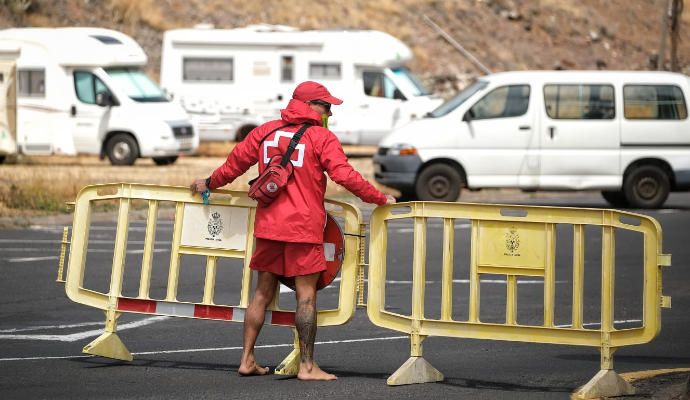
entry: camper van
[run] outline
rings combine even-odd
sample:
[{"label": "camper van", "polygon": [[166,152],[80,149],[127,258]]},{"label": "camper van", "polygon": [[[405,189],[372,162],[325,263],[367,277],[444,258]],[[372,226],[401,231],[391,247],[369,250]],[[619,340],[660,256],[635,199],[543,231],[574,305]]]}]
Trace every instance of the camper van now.
[{"label": "camper van", "polygon": [[280,109],[286,106],[296,85],[302,81],[313,80],[324,84],[335,96],[343,99],[345,103],[335,108],[328,126],[344,144],[375,144],[394,128],[422,115],[440,105],[441,99],[433,98],[416,77],[404,65],[412,56],[411,50],[402,42],[386,33],[377,31],[301,31],[291,27],[270,25],[254,25],[230,30],[204,28],[170,30],[164,33],[161,68],[161,86],[186,109],[198,130],[201,140],[242,140],[256,125],[278,117]]},{"label": "camper van", "polygon": [[485,188],[517,188],[528,190],[600,190],[604,198],[615,207],[657,208],[662,206],[671,191],[690,190],[690,120],[687,115],[690,96],[690,77],[681,74],[662,72],[603,71],[525,71],[492,74],[481,78],[425,117],[414,121],[396,130],[382,140],[374,160],[375,178],[378,182],[400,190],[405,197],[426,200],[457,201],[462,186],[471,190]]},{"label": "camper van", "polygon": [[20,53],[19,47],[0,46],[0,165],[4,162],[7,155],[11,155],[16,153],[16,86],[16,61]]},{"label": "camper van", "polygon": [[148,59],[142,49],[133,39],[117,31],[95,28],[21,28],[0,30],[0,46],[16,46],[22,51],[17,61],[17,145],[20,152],[28,155],[75,154],[95,154],[108,157],[113,165],[132,165],[138,157],[152,157],[156,164],[163,165],[175,162],[180,154],[193,154],[198,146],[198,140],[186,113],[178,104],[171,103],[159,87],[148,78],[142,70]]}]

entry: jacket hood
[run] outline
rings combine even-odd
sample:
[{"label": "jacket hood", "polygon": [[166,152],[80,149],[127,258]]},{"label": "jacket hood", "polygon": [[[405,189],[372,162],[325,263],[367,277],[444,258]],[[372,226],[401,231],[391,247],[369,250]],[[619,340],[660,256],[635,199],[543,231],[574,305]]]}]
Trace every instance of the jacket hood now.
[{"label": "jacket hood", "polygon": [[281,119],[286,122],[292,124],[302,124],[307,123],[319,126],[322,124],[321,119],[321,115],[316,112],[306,103],[292,98],[285,109],[281,110]]}]

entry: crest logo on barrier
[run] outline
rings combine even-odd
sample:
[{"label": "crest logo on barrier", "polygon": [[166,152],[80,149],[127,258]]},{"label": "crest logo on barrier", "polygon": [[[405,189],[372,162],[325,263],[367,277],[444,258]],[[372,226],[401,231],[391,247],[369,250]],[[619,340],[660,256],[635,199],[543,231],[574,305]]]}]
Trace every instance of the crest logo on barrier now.
[{"label": "crest logo on barrier", "polygon": [[518,252],[520,245],[520,238],[518,233],[515,228],[510,228],[505,234],[505,247],[506,251],[503,255],[510,256],[520,256],[520,253]]},{"label": "crest logo on barrier", "polygon": [[208,232],[211,237],[207,238],[207,240],[215,240],[217,241],[222,240],[218,237],[222,232],[224,227],[223,225],[223,221],[219,212],[215,211],[211,215],[208,221],[207,228]]}]

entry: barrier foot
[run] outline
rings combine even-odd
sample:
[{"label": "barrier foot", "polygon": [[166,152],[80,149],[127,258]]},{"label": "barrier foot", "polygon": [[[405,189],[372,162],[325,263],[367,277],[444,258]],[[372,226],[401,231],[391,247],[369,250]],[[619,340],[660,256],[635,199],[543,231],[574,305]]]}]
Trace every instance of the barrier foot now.
[{"label": "barrier foot", "polygon": [[83,353],[91,354],[108,358],[126,361],[132,361],[133,357],[116,333],[112,332],[105,332],[83,348]]},{"label": "barrier foot", "polygon": [[437,382],[445,380],[443,374],[435,368],[422,357],[411,357],[394,373],[387,379],[387,385],[400,385],[422,383]]},{"label": "barrier foot", "polygon": [[631,395],[635,394],[635,388],[622,378],[613,370],[600,370],[588,383],[578,389],[573,398],[576,399],[591,399],[603,397],[610,397],[627,395]]},{"label": "barrier foot", "polygon": [[299,349],[294,349],[276,368],[274,373],[277,375],[297,375],[299,369],[300,357],[300,353]]}]

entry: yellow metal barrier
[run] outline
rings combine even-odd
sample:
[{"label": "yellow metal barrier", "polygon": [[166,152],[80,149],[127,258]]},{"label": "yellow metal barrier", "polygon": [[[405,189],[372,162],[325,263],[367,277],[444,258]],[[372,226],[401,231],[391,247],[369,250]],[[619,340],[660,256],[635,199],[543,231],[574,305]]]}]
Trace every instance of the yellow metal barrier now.
[{"label": "yellow metal barrier", "polygon": [[[411,356],[388,380],[388,385],[396,385],[440,381],[444,376],[422,358],[422,341],[429,336],[436,336],[574,345],[598,347],[601,353],[601,371],[578,391],[578,397],[585,398],[619,395],[633,392],[632,387],[613,371],[613,353],[619,347],[650,342],[660,331],[660,307],[670,307],[670,298],[662,295],[661,266],[670,266],[670,255],[661,254],[661,228],[654,218],[620,211],[547,207],[421,202],[414,202],[378,207],[371,216],[368,299],[368,316],[375,325],[410,334]],[[615,230],[633,231],[642,234],[644,239],[643,267],[644,271],[642,326],[630,329],[614,328]],[[385,311],[386,275],[386,260],[389,222],[407,219],[413,222],[414,250],[412,265],[412,303],[411,316]],[[573,246],[573,278],[571,326],[554,326],[556,224],[572,224]],[[584,260],[585,228],[588,224],[601,228],[601,269],[600,329],[584,329],[583,324]],[[463,322],[452,319],[454,251],[454,223],[456,219],[471,220],[469,277],[468,319]],[[425,318],[427,218],[440,218],[443,224],[440,319]],[[507,283],[505,323],[485,323],[479,319],[480,277],[485,274],[504,275]],[[517,322],[517,277],[540,277],[544,282],[543,325],[522,325]]]},{"label": "yellow metal barrier", "polygon": [[[191,196],[189,188],[122,183],[88,186],[81,190],[76,200],[71,241],[67,241],[67,227],[63,236],[58,279],[61,280],[65,246],[71,244],[65,286],[68,297],[75,302],[104,310],[106,315],[105,333],[83,348],[85,353],[129,361],[133,358],[116,333],[117,320],[123,312],[242,322],[250,299],[252,275],[249,264],[254,245],[253,232],[256,203],[246,196],[246,192],[214,191],[209,205],[202,205],[200,196]],[[357,208],[345,203],[327,200],[328,213],[344,220],[345,249],[341,275],[338,309],[318,310],[317,320],[319,326],[345,325],[354,315],[359,271],[361,267],[361,214]],[[116,201],[119,205],[109,292],[103,293],[83,287],[93,205],[100,201]],[[122,291],[131,207],[134,200],[147,202],[146,227],[138,297],[122,297]],[[166,296],[162,299],[151,299],[150,293],[154,245],[160,202],[174,203],[174,217]],[[177,298],[181,257],[188,255],[206,256],[206,270],[202,303],[180,302]],[[217,261],[221,258],[243,259],[243,268],[239,304],[233,305],[214,304]],[[281,310],[277,294],[266,315],[267,324],[294,326],[294,311]],[[281,364],[276,373],[285,374],[296,374],[299,366],[299,346],[295,335],[295,349]]]}]

